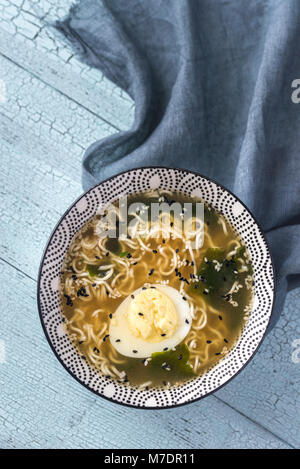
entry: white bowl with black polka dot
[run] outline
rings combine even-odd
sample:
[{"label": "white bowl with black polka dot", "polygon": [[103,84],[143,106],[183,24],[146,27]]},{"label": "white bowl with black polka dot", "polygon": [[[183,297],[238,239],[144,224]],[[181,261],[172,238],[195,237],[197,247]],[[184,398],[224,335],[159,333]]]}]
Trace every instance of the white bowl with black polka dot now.
[{"label": "white bowl with black polka dot", "polygon": [[[38,303],[40,316],[45,334],[56,356],[69,373],[83,385],[98,395],[117,403],[140,408],[164,408],[177,406],[197,400],[217,390],[244,368],[254,354],[263,339],[271,317],[274,295],[274,272],[269,250],[262,232],[252,215],[242,202],[230,192],[220,185],[196,173],[180,169],[159,167],[133,169],[110,178],[83,194],[65,213],[55,228],[46,247],[41,263],[38,284]],[[255,280],[255,300],[249,319],[237,344],[217,365],[203,375],[178,387],[163,389],[140,390],[106,377],[96,371],[81,356],[72,344],[65,328],[59,302],[59,279],[64,257],[75,234],[96,212],[99,204],[116,200],[123,195],[137,193],[157,188],[189,194],[199,197],[224,214],[244,240],[251,256]]]}]

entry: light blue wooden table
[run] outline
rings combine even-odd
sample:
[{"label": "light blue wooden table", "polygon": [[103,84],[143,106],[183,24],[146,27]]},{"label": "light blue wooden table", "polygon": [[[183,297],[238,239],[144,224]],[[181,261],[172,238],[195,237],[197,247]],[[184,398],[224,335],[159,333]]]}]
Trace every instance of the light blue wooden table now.
[{"label": "light blue wooden table", "polygon": [[53,355],[41,329],[36,304],[36,284],[38,268],[43,249],[52,229],[61,215],[81,192],[81,160],[84,149],[94,141],[130,126],[133,120],[134,107],[131,99],[96,71],[84,66],[72,55],[72,51],[43,23],[64,15],[72,0],[0,0],[0,150],[1,160],[0,183],[1,250],[0,383],[0,447],[5,448],[155,448],[300,448],[300,357],[296,340],[300,338],[300,289],[289,292],[279,324],[266,339],[250,365],[228,385],[215,394],[197,403],[175,409],[159,411],[145,411],[126,408],[108,402],[92,394],[69,376]]}]

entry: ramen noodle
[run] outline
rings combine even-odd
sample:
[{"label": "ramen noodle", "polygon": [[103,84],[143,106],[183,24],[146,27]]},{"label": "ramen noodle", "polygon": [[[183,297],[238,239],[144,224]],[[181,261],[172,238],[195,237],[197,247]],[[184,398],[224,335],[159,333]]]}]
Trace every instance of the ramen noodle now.
[{"label": "ramen noodle", "polygon": [[[122,215],[119,201],[115,202],[112,209],[116,222],[116,237],[110,237],[105,232],[104,214],[98,214],[88,221],[75,236],[64,259],[60,288],[62,309],[71,339],[80,354],[95,369],[104,375],[142,389],[179,385],[204,373],[219,362],[235,345],[241,334],[252,308],[254,282],[250,256],[244,243],[224,216],[208,205],[204,204],[204,217],[199,219],[194,207],[200,201],[185,195],[163,191],[155,191],[128,197],[127,204],[134,209],[128,212],[127,228],[121,233]],[[154,221],[149,213],[154,203],[172,208],[174,204],[190,204],[192,211],[185,230],[180,229],[185,213],[184,207],[179,214],[162,210]]]}]

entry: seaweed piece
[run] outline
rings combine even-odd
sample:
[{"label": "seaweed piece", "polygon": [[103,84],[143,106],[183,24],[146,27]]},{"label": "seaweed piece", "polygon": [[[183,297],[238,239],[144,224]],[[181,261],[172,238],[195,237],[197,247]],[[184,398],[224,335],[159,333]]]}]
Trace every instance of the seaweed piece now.
[{"label": "seaweed piece", "polygon": [[122,257],[127,257],[129,253],[126,251],[122,252],[119,254],[119,257],[124,258]]},{"label": "seaweed piece", "polygon": [[119,256],[122,250],[121,244],[117,238],[108,238],[105,244],[105,248],[112,253]]},{"label": "seaweed piece", "polygon": [[212,298],[224,296],[229,291],[233,284],[238,278],[237,265],[235,259],[227,260],[225,249],[217,248],[209,248],[206,252],[198,273],[199,282],[193,283],[190,287],[190,292],[196,293],[198,295],[206,295],[206,298],[210,297]]},{"label": "seaweed piece", "polygon": [[99,268],[101,265],[101,264],[99,265],[87,264],[86,269],[91,277],[98,277],[102,278],[106,275],[108,271],[106,270],[99,270]]},{"label": "seaweed piece", "polygon": [[93,277],[98,276],[99,271],[98,268],[99,270],[99,265],[94,265],[88,264],[86,267],[86,269],[91,277]]},{"label": "seaweed piece", "polygon": [[[242,245],[230,259],[226,258],[227,253],[225,249],[219,248],[210,248],[206,251],[198,272],[199,281],[191,284],[189,290],[189,292],[197,295],[204,296],[206,300],[216,307],[221,307],[221,305],[224,300],[228,302],[231,300],[231,295],[228,294],[236,280],[239,284],[243,284],[246,276],[253,273],[253,269],[246,257],[246,247]],[[239,272],[240,264],[239,259],[243,258],[247,267],[247,271]],[[233,293],[239,301],[240,299],[240,293]]]},{"label": "seaweed piece", "polygon": [[195,374],[192,367],[189,363],[190,353],[188,348],[186,344],[180,344],[174,350],[170,350],[162,352],[156,352],[151,355],[151,360],[148,366],[155,374],[160,374],[164,377],[170,379],[182,379],[191,377],[195,376]]}]

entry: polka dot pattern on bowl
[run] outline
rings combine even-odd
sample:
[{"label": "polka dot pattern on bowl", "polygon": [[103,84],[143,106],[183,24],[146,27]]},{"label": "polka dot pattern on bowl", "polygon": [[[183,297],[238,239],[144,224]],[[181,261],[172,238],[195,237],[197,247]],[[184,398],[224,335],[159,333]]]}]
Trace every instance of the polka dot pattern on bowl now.
[{"label": "polka dot pattern on bowl", "polygon": [[[264,237],[254,218],[244,205],[232,194],[224,188],[208,179],[195,173],[179,169],[151,167],[131,170],[115,176],[91,189],[72,205],[57,225],[47,245],[41,265],[39,277],[38,298],[40,317],[49,343],[64,367],[80,382],[98,395],[119,403],[136,407],[155,408],[171,407],[196,400],[216,390],[239,372],[254,354],[264,335],[271,316],[274,294],[274,279],[273,268],[269,250]],[[117,382],[96,372],[78,352],[72,344],[63,323],[63,319],[59,305],[58,281],[62,266],[63,259],[73,237],[76,233],[97,211],[100,205],[116,200],[123,195],[142,192],[159,188],[198,196],[224,214],[244,240],[250,253],[255,276],[255,301],[249,320],[237,345],[214,367],[204,375],[175,388],[150,390],[139,390]]]}]

